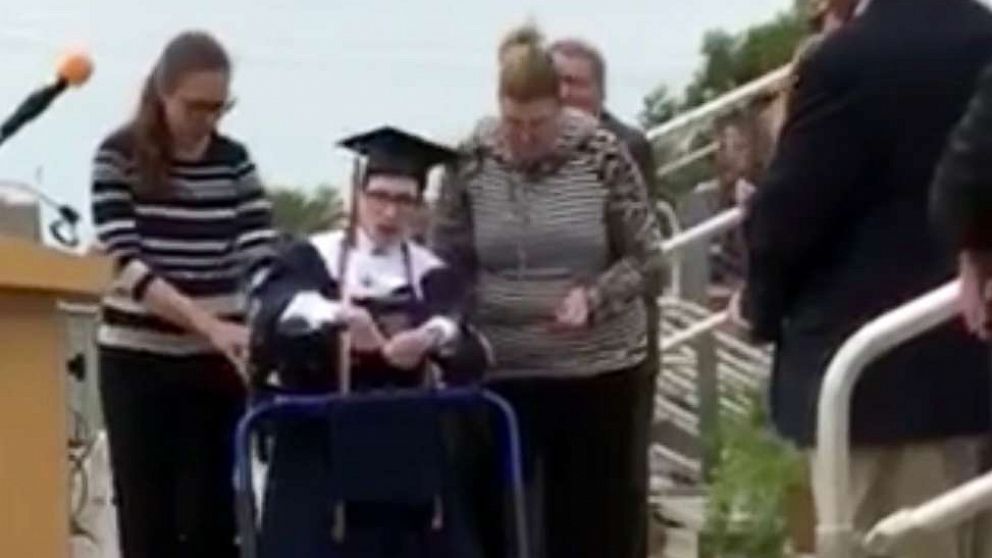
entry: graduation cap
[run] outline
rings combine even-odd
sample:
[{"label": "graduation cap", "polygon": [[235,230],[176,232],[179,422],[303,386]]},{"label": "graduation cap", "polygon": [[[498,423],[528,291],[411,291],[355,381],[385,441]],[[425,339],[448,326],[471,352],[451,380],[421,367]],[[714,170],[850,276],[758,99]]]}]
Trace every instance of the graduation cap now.
[{"label": "graduation cap", "polygon": [[426,178],[429,171],[433,166],[453,160],[458,156],[456,151],[391,126],[384,126],[340,141],[340,145],[366,158],[365,177],[381,174],[405,176],[415,179],[421,189],[426,185]]}]

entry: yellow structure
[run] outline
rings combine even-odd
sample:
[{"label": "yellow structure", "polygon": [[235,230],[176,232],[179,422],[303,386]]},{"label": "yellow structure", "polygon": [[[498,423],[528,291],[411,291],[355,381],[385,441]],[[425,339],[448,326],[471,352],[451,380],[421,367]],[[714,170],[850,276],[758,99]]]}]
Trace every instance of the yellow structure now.
[{"label": "yellow structure", "polygon": [[69,555],[69,483],[67,462],[66,371],[65,329],[57,308],[58,301],[91,302],[103,291],[110,278],[110,264],[102,259],[73,256],[24,240],[0,236],[0,557],[65,558]]}]

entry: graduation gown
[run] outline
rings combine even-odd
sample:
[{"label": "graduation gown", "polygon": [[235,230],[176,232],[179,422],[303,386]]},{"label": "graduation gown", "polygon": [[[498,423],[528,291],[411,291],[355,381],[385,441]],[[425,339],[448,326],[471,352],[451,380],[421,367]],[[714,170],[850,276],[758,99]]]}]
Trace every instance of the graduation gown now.
[{"label": "graduation gown", "polygon": [[[466,477],[460,470],[458,419],[423,406],[408,407],[398,413],[381,406],[370,413],[281,421],[270,426],[274,439],[262,514],[261,556],[266,557],[413,557],[482,556],[473,536],[468,504],[464,500]],[[441,348],[429,357],[449,385],[476,381],[490,360],[485,342],[457,316],[461,290],[453,273],[426,249],[409,241],[379,252],[361,233],[349,247],[342,232],[330,232],[289,246],[252,297],[252,351],[258,382],[278,383],[279,389],[296,393],[324,393],[337,389],[335,336],[341,330],[332,319],[345,282],[352,304],[365,307],[386,337],[429,322],[443,332]],[[378,353],[352,352],[351,390],[356,391],[416,387],[423,384],[424,370],[395,369]],[[335,538],[335,505],[345,502],[344,539]]]}]

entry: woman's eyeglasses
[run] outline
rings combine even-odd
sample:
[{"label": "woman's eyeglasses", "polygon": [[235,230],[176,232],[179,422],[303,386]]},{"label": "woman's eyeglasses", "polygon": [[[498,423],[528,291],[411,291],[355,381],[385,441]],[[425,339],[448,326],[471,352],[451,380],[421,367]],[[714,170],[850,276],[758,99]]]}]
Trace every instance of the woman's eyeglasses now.
[{"label": "woman's eyeglasses", "polygon": [[232,98],[221,101],[196,99],[182,99],[182,103],[187,112],[213,116],[217,116],[225,114],[231,111],[234,107],[236,103],[236,99]]}]

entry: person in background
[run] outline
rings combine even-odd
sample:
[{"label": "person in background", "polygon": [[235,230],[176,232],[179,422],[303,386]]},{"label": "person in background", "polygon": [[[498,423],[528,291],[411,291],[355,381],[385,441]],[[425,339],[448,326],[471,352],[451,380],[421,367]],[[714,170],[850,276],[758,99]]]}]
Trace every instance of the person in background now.
[{"label": "person in background", "polygon": [[[651,145],[642,131],[623,123],[606,109],[606,62],[599,50],[581,39],[567,38],[553,42],[549,48],[560,79],[562,104],[580,110],[596,118],[623,143],[636,164],[649,193],[655,193],[654,180],[657,169]],[[658,302],[663,286],[662,273],[653,273],[646,276],[644,298],[647,320],[648,362],[634,405],[639,418],[636,427],[634,450],[635,454],[634,465],[638,489],[632,494],[637,523],[631,534],[645,548],[637,550],[637,556],[647,556],[648,487],[649,473],[648,452],[651,424],[653,416],[656,379],[662,365],[659,351],[661,315]]]},{"label": "person in background", "polygon": [[581,39],[573,38],[565,38],[553,42],[549,48],[561,81],[561,97],[564,105],[580,110],[600,120],[603,126],[615,134],[625,145],[650,189],[654,182],[656,167],[653,150],[650,143],[642,131],[624,123],[605,108],[606,94],[607,65],[604,58],[597,48]]},{"label": "person in background", "polygon": [[[929,225],[928,198],[932,176],[950,131],[963,114],[981,71],[992,56],[992,13],[974,0],[871,0],[864,11],[827,38],[799,68],[797,86],[774,160],[749,203],[745,234],[748,251],[748,279],[743,302],[756,339],[776,344],[770,395],[773,422],[782,435],[808,451],[816,446],[817,405],[826,368],[843,341],[871,320],[937,287],[954,277],[954,257]],[[851,458],[850,495],[855,531],[865,533],[881,518],[901,508],[919,505],[976,475],[982,466],[979,456],[990,429],[990,381],[987,348],[950,322],[903,344],[869,366],[855,388],[851,408]],[[896,554],[899,558],[940,556],[952,558],[975,556],[970,523],[957,528],[922,535]]]},{"label": "person in background", "polygon": [[[738,110],[718,119],[715,123],[717,149],[714,162],[716,174],[715,178],[698,185],[682,199],[679,208],[679,215],[685,227],[693,227],[733,207],[744,207],[764,174],[770,154],[772,141],[757,112],[753,110]],[[699,302],[722,309],[728,302],[731,294],[740,288],[745,276],[746,260],[742,234],[738,227],[707,244],[700,244],[684,251],[681,284],[685,295]]]},{"label": "person in background", "polygon": [[232,485],[234,428],[246,402],[245,380],[242,375],[249,335],[243,323],[245,286],[259,278],[272,258],[271,209],[245,146],[217,132],[218,121],[233,106],[230,95],[231,65],[225,49],[206,32],[185,32],[169,41],[146,80],[135,117],[100,143],[93,164],[92,216],[101,249],[113,259],[117,275],[103,301],[99,332],[100,392],[107,425],[117,506],[121,550],[123,558],[236,557]]},{"label": "person in background", "polygon": [[[660,257],[660,235],[641,173],[618,137],[587,115],[564,108],[560,77],[537,29],[525,27],[512,32],[501,45],[499,59],[499,118],[485,118],[462,147],[466,160],[443,180],[430,242],[441,258],[473,279],[472,320],[492,344],[495,362],[486,377],[490,387],[507,398],[519,415],[537,545],[550,558],[632,557],[643,546],[640,515],[644,508],[634,504],[635,495],[643,495],[643,482],[634,465],[643,410],[633,404],[643,395],[647,361],[646,320],[643,299],[646,272]],[[490,521],[503,519],[497,512]]]}]

